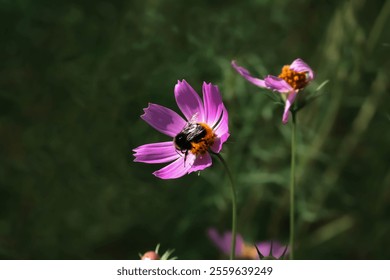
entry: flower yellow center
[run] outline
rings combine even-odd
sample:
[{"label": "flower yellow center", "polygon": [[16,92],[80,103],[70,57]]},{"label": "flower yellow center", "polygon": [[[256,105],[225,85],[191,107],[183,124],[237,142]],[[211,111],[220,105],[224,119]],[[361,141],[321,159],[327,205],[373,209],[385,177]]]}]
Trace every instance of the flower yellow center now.
[{"label": "flower yellow center", "polygon": [[203,128],[205,132],[205,136],[198,140],[194,141],[191,142],[192,147],[190,151],[191,151],[192,154],[197,155],[201,155],[205,154],[214,143],[216,136],[216,135],[210,126],[205,123],[197,123]]},{"label": "flower yellow center", "polygon": [[307,79],[306,72],[297,72],[293,70],[290,69],[289,65],[284,65],[286,66],[283,66],[281,74],[280,73],[278,77],[286,81],[290,86],[296,90],[298,90],[304,88],[307,84],[308,83]]},{"label": "flower yellow center", "polygon": [[252,245],[248,245],[244,243],[242,247],[241,256],[244,259],[256,259],[258,258],[258,254],[256,248]]}]

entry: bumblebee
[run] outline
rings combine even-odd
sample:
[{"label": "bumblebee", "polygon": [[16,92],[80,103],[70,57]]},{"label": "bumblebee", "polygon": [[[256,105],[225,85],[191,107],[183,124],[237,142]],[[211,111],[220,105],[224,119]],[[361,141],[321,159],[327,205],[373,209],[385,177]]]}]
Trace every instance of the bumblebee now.
[{"label": "bumblebee", "polygon": [[207,152],[210,147],[214,142],[216,136],[211,128],[207,124],[203,123],[198,123],[189,121],[186,125],[181,132],[177,134],[174,138],[174,144],[177,150],[185,155],[184,163],[186,160],[189,151],[190,152],[195,155],[204,154]]}]

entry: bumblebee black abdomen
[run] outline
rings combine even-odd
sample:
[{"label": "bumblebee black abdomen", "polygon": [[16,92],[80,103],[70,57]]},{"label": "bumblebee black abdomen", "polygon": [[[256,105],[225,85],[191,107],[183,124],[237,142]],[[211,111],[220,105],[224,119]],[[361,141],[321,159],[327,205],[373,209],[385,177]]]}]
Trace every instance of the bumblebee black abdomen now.
[{"label": "bumblebee black abdomen", "polygon": [[190,150],[192,147],[192,143],[187,140],[187,136],[182,132],[175,136],[174,141],[175,145],[178,149],[182,151],[186,150]]}]

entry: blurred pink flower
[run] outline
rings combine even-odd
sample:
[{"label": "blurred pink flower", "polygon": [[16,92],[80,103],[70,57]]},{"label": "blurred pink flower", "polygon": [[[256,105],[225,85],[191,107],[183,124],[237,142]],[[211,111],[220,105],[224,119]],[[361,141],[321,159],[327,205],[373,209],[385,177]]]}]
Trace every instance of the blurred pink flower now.
[{"label": "blurred pink flower", "polygon": [[247,80],[253,84],[259,87],[268,89],[279,92],[285,95],[285,106],[282,121],[285,125],[288,121],[289,111],[291,107],[294,102],[299,91],[303,89],[308,83],[314,79],[314,72],[302,59],[298,58],[293,61],[290,65],[286,65],[282,68],[282,72],[277,76],[268,75],[263,79],[256,78],[252,76],[248,70],[242,67],[237,65],[235,61],[231,63],[234,69],[242,76]]},{"label": "blurred pink flower", "polygon": [[[242,259],[259,259],[259,255],[256,249],[256,246],[263,257],[269,259],[279,259],[285,256],[288,252],[288,248],[277,241],[269,241],[257,242],[253,245],[251,244],[245,243],[241,235],[237,233],[236,242],[236,257]],[[232,233],[229,231],[219,234],[215,228],[208,228],[207,234],[210,239],[214,244],[223,254],[228,255],[230,251],[231,245]]]}]

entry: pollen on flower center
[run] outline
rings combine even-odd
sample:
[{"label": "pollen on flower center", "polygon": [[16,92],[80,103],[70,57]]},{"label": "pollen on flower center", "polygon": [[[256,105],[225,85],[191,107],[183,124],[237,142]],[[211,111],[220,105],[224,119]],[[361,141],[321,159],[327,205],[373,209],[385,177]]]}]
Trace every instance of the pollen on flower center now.
[{"label": "pollen on flower center", "polygon": [[197,155],[201,155],[205,154],[214,143],[216,136],[216,135],[210,126],[205,123],[196,123],[201,126],[204,132],[201,134],[205,135],[202,138],[198,139],[194,139],[191,143],[192,148],[190,150],[192,154]]},{"label": "pollen on flower center", "polygon": [[307,84],[308,83],[307,78],[306,72],[297,72],[293,70],[290,69],[289,65],[284,65],[286,66],[283,66],[281,74],[280,73],[278,77],[284,80],[292,87],[297,90],[304,88]]}]

